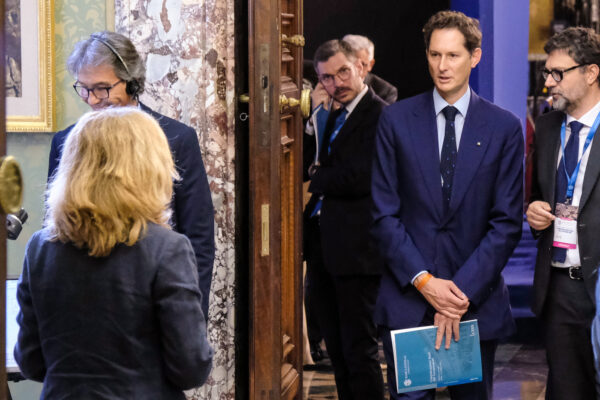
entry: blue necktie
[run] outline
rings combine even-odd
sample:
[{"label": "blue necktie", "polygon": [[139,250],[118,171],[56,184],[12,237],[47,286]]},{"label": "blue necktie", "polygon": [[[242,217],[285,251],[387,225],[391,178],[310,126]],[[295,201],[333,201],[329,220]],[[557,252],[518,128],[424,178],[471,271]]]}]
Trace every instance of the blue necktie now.
[{"label": "blue necktie", "polygon": [[455,117],[458,111],[454,106],[446,106],[442,111],[446,120],[445,125],[445,134],[441,153],[440,166],[440,171],[442,179],[442,191],[444,204],[444,208],[447,212],[449,206],[452,190],[453,178],[456,165],[457,151],[455,128]]},{"label": "blue necktie", "polygon": [[[333,112],[332,116],[335,120],[333,126],[333,130],[329,140],[328,151],[328,155],[331,151],[331,144],[334,140],[338,134],[342,127],[346,119],[346,116],[348,112],[346,108],[343,107]],[[322,206],[323,195],[321,196],[315,205],[310,217],[316,216],[319,212]]]},{"label": "blue necktie", "polygon": [[[564,203],[566,200],[567,185],[568,185],[565,167],[569,176],[571,176],[578,162],[579,148],[579,133],[584,125],[577,121],[573,121],[569,124],[571,131],[571,133],[565,147],[563,156],[560,160],[556,174],[555,203]],[[552,260],[556,262],[565,262],[567,249],[554,247],[552,249]]]},{"label": "blue necktie", "polygon": [[348,112],[345,107],[343,107],[338,110],[334,112],[334,115],[338,114],[337,115],[334,122],[333,131],[329,139],[328,154],[331,152],[331,143],[334,141],[342,127],[346,119],[346,116]]}]

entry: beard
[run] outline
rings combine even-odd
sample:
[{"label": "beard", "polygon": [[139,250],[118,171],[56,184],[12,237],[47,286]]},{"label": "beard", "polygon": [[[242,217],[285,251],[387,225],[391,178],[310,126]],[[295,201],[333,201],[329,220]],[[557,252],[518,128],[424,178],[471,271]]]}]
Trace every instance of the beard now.
[{"label": "beard", "polygon": [[564,97],[561,96],[553,100],[553,104],[552,105],[553,109],[565,112],[569,107],[572,104],[569,100]]}]

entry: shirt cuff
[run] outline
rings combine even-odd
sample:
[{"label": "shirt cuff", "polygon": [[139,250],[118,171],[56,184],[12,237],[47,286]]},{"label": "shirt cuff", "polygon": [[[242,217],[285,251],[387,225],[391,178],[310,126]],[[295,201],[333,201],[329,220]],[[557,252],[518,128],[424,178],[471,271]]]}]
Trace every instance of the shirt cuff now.
[{"label": "shirt cuff", "polygon": [[420,276],[426,273],[428,273],[428,271],[427,270],[423,270],[419,272],[411,279],[411,284],[415,285],[414,284],[415,280]]}]

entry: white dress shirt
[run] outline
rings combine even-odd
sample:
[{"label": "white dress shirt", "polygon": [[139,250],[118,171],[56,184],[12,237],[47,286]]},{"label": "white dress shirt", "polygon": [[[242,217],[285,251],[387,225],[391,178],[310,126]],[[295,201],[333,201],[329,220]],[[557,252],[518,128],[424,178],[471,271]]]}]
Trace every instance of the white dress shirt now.
[{"label": "white dress shirt", "polygon": [[[572,206],[578,206],[581,198],[583,183],[588,160],[591,149],[593,145],[593,139],[586,151],[582,157],[583,148],[588,134],[597,116],[600,112],[600,101],[593,108],[580,118],[577,119],[567,114],[565,141],[565,146],[571,134],[569,123],[576,120],[584,125],[579,132],[579,143],[578,160],[581,159],[581,163],[575,184],[572,201]],[[562,267],[581,266],[578,244],[578,240],[576,249],[568,249],[566,253],[566,258],[564,263],[553,261],[552,265],[556,267]],[[557,169],[563,154],[562,145],[557,160]],[[563,171],[557,171],[558,174]]]}]

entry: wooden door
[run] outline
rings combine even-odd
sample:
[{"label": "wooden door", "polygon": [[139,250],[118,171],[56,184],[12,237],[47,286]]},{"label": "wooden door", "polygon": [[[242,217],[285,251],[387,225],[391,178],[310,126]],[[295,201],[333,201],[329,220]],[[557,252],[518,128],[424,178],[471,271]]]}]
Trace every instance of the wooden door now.
[{"label": "wooden door", "polygon": [[302,92],[302,0],[249,0],[249,160],[250,262],[249,399],[302,399],[302,256],[301,252],[302,172],[302,118],[298,102]]}]

